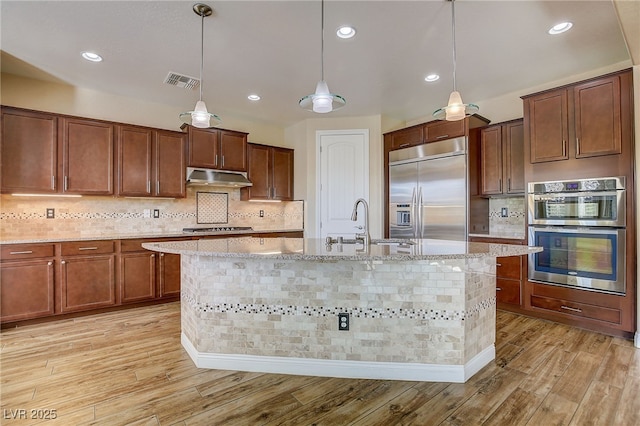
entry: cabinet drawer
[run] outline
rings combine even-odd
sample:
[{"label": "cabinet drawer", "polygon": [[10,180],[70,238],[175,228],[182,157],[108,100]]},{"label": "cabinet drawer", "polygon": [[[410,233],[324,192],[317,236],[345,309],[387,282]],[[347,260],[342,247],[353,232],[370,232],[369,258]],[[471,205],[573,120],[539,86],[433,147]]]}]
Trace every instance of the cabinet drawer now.
[{"label": "cabinet drawer", "polygon": [[32,258],[53,257],[55,254],[55,244],[16,244],[14,245],[3,245],[1,248],[1,260],[3,261],[7,260]]},{"label": "cabinet drawer", "polygon": [[621,311],[617,309],[613,309],[565,300],[531,295],[531,305],[534,307],[560,312],[565,314],[607,322],[617,324],[621,324]]},{"label": "cabinet drawer", "polygon": [[426,142],[430,142],[458,137],[465,135],[465,126],[466,120],[460,120],[458,121],[447,121],[437,122],[433,124],[430,123],[425,126],[425,138]]},{"label": "cabinet drawer", "polygon": [[496,260],[496,277],[500,278],[504,278],[517,280],[521,279],[521,256],[511,256],[509,257],[498,257]]},{"label": "cabinet drawer", "polygon": [[517,280],[513,280],[497,278],[496,281],[496,297],[498,302],[506,303],[510,304],[519,305],[521,304],[521,281]]},{"label": "cabinet drawer", "polygon": [[105,241],[89,241],[67,242],[61,244],[61,252],[62,256],[83,255],[87,255],[111,253],[115,252],[115,242],[110,240]]}]

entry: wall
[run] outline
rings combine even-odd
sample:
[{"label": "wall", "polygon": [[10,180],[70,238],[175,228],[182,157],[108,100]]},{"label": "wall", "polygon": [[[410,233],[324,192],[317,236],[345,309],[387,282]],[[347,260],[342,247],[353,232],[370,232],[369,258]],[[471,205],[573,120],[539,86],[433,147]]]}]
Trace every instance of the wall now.
[{"label": "wall", "polygon": [[[3,105],[58,113],[172,130],[180,130],[181,123],[178,118],[181,111],[178,106],[174,106],[142,101],[135,99],[67,85],[25,78],[8,74],[0,74],[1,83],[0,96]],[[249,133],[249,141],[278,146],[283,146],[284,134],[283,127],[231,115],[218,111],[222,117],[223,121],[220,127]],[[192,104],[184,107],[192,108]]]},{"label": "wall", "polygon": [[[186,199],[120,198],[95,196],[78,198],[48,197],[21,197],[9,195],[1,195],[2,208],[0,212],[0,240],[5,242],[38,239],[63,239],[105,237],[113,238],[159,234],[180,234],[185,227],[240,226],[251,226],[257,230],[298,230],[303,228],[303,203],[299,201],[277,203],[240,201],[240,190],[210,187],[189,187]],[[158,208],[160,218],[145,217],[144,212],[147,208],[151,212]],[[55,219],[46,219],[46,208],[55,208]],[[264,216],[260,218],[259,211],[264,211]]]},{"label": "wall", "polygon": [[369,129],[369,179],[370,233],[373,238],[381,238],[383,234],[383,212],[381,207],[383,203],[383,163],[382,159],[383,145],[381,125],[381,115],[374,116],[308,119],[285,129],[285,144],[295,149],[294,179],[295,185],[295,199],[305,199],[305,236],[311,238],[319,235],[317,224],[319,212],[317,202],[318,195],[316,182],[318,157],[319,153],[316,149],[316,132],[321,130]]}]

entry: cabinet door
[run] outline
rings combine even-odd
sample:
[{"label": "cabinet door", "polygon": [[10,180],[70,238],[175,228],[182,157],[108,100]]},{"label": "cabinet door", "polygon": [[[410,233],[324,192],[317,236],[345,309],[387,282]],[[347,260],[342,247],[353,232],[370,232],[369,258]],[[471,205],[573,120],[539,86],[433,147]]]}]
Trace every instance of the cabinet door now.
[{"label": "cabinet door", "polygon": [[29,319],[54,315],[54,272],[53,259],[34,259],[28,260],[5,262],[0,265],[0,311],[0,320],[3,322]]},{"label": "cabinet door", "polygon": [[153,135],[151,129],[132,127],[118,126],[118,133],[117,151],[118,161],[118,195],[133,196],[150,196],[152,193],[152,141]]},{"label": "cabinet door", "polygon": [[57,174],[57,118],[53,115],[2,108],[0,146],[0,175],[2,192],[21,192],[52,193],[57,192],[56,180]]},{"label": "cabinet door", "polygon": [[522,119],[515,122],[508,123],[503,126],[504,150],[505,159],[504,164],[504,170],[506,182],[506,193],[512,194],[525,192],[524,165],[524,128]]},{"label": "cabinet door", "polygon": [[513,305],[520,306],[521,304],[521,281],[508,279],[496,278],[496,296],[497,302],[501,303],[505,303]]},{"label": "cabinet door", "polygon": [[180,296],[180,280],[181,276],[180,271],[180,255],[172,254],[160,253],[159,272],[158,271],[159,283],[159,297],[165,297]]},{"label": "cabinet door", "polygon": [[248,153],[248,179],[252,182],[253,186],[242,189],[248,194],[248,199],[269,199],[271,194],[271,187],[272,183],[270,161],[271,163],[271,149],[269,146],[254,144],[248,144],[247,155]]},{"label": "cabinet door", "polygon": [[525,114],[529,114],[530,156],[531,163],[545,162],[568,159],[568,102],[568,97],[566,88],[531,97],[526,100]]},{"label": "cabinet door", "polygon": [[247,134],[228,131],[220,131],[220,165],[217,167],[224,170],[237,171],[247,171]]},{"label": "cabinet door", "polygon": [[294,195],[293,192],[293,177],[294,151],[290,149],[280,148],[274,147],[272,150],[272,168],[273,186],[271,197],[278,200],[292,200]]},{"label": "cabinet door", "polygon": [[121,302],[124,303],[136,302],[153,299],[155,296],[155,284],[156,254],[147,252],[121,254],[119,263],[120,291]]},{"label": "cabinet door", "polygon": [[622,140],[621,127],[621,101],[620,76],[613,76],[575,86],[574,91],[574,96],[576,143],[576,157],[580,158],[621,153]]},{"label": "cabinet door", "polygon": [[184,134],[179,132],[161,131],[157,131],[155,141],[155,182],[154,195],[165,197],[184,198],[186,195],[186,171],[185,146],[186,142]]},{"label": "cabinet door", "polygon": [[218,152],[219,130],[215,129],[200,129],[189,126],[188,137],[188,166],[193,167],[214,168],[218,168]]},{"label": "cabinet door", "polygon": [[427,123],[425,126],[425,142],[431,142],[465,136],[466,132],[466,126],[467,120],[449,121],[438,121]]},{"label": "cabinet door", "polygon": [[385,135],[385,137],[388,137],[389,142],[387,147],[389,150],[398,149],[421,144],[424,142],[424,126],[417,126],[409,128],[396,131]]},{"label": "cabinet door", "polygon": [[481,147],[480,151],[481,159],[481,192],[483,195],[502,194],[502,176],[503,172],[502,167],[503,160],[502,153],[502,125],[487,127],[481,131]]},{"label": "cabinet door", "polygon": [[61,312],[67,312],[79,311],[111,306],[115,304],[115,255],[99,255],[97,256],[83,256],[67,257],[61,261]]},{"label": "cabinet door", "polygon": [[108,123],[73,118],[62,118],[62,123],[63,193],[98,195],[113,195],[114,140],[113,135],[113,126]]}]

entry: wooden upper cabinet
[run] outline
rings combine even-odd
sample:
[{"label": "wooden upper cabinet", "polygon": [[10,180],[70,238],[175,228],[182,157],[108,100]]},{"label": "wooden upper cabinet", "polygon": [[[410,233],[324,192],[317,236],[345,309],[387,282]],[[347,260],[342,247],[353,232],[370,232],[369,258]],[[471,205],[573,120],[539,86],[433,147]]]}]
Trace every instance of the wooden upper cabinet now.
[{"label": "wooden upper cabinet", "polygon": [[481,130],[480,142],[481,146],[480,152],[481,158],[481,195],[517,194],[525,192],[524,173],[524,146],[523,119],[508,122],[490,126]]},{"label": "wooden upper cabinet", "polygon": [[481,145],[480,149],[481,161],[481,193],[484,195],[502,194],[503,190],[503,166],[502,143],[502,125],[495,125],[486,128],[481,131],[481,136],[480,141]]},{"label": "wooden upper cabinet", "polygon": [[155,134],[154,159],[154,170],[155,182],[154,195],[165,197],[182,198],[186,196],[186,178],[185,174],[186,166],[185,150],[186,146],[186,134],[179,132],[163,131],[157,130]]},{"label": "wooden upper cabinet", "polygon": [[186,197],[185,177],[186,159],[186,135],[181,132],[166,131],[132,126],[118,126],[118,196],[156,196],[178,198]]},{"label": "wooden upper cabinet", "polygon": [[232,131],[220,130],[220,156],[221,156],[219,168],[224,170],[239,171],[247,171],[247,134]]},{"label": "wooden upper cabinet", "polygon": [[53,193],[57,192],[58,137],[57,128],[58,119],[55,115],[43,113],[19,110],[3,106],[1,112],[0,161],[1,192],[16,192]]},{"label": "wooden upper cabinet", "polygon": [[214,129],[201,129],[188,126],[188,166],[235,171],[247,171],[247,133],[226,130]]},{"label": "wooden upper cabinet", "polygon": [[569,139],[568,126],[568,89],[560,89],[555,91],[534,96],[525,100],[525,114],[528,114],[530,139],[530,162],[534,163],[569,159],[567,145]]},{"label": "wooden upper cabinet", "polygon": [[447,121],[434,121],[424,124],[424,135],[425,143],[465,136],[466,134],[466,127],[469,120]]},{"label": "wooden upper cabinet", "polygon": [[503,168],[507,184],[506,188],[506,192],[510,194],[515,193],[525,193],[524,160],[524,128],[523,119],[512,121],[503,125],[504,151],[504,159]]},{"label": "wooden upper cabinet", "polygon": [[188,143],[189,147],[188,152],[188,166],[194,167],[213,168],[218,168],[219,142],[219,131],[216,129],[199,129],[188,125]]},{"label": "wooden upper cabinet", "polygon": [[250,199],[259,200],[276,200],[287,201],[293,199],[293,182],[294,150],[290,149],[249,143],[248,146],[248,177],[254,186],[242,188],[241,195],[244,200]]},{"label": "wooden upper cabinet", "polygon": [[530,158],[530,162],[533,163],[621,154],[623,150],[623,108],[622,77],[627,78],[624,72],[590,80],[577,84],[529,96],[523,98],[525,117],[528,122]]},{"label": "wooden upper cabinet", "polygon": [[293,178],[294,156],[294,151],[290,149],[274,147],[272,152],[273,172],[273,185],[272,198],[279,200],[293,200],[294,195],[293,190]]},{"label": "wooden upper cabinet", "polygon": [[621,119],[621,101],[620,76],[616,75],[575,86],[573,90],[574,94],[575,122],[576,158],[615,154],[620,154],[622,150]]},{"label": "wooden upper cabinet", "polygon": [[152,129],[124,126],[118,126],[117,148],[118,178],[118,195],[129,196],[152,196],[152,159],[153,133]]},{"label": "wooden upper cabinet", "polygon": [[114,126],[110,123],[74,118],[61,118],[62,148],[62,171],[63,181],[62,192],[72,194],[107,195],[113,194],[114,168]]},{"label": "wooden upper cabinet", "polygon": [[424,126],[419,125],[385,134],[385,146],[386,150],[391,150],[398,149],[421,144],[424,142]]}]

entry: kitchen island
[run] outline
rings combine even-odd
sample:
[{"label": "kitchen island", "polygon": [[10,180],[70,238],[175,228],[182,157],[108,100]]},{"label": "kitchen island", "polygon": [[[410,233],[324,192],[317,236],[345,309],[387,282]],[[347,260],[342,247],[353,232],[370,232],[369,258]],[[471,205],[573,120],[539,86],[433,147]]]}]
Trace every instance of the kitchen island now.
[{"label": "kitchen island", "polygon": [[[149,243],[142,245],[149,250],[181,255],[182,280],[181,299],[182,344],[196,365],[203,368],[341,377],[430,381],[464,382],[495,358],[495,257],[524,255],[542,250],[534,247],[441,240],[372,241],[372,245],[354,244],[328,244],[319,239],[277,238],[226,238],[228,239]],[[338,314],[346,314],[349,322],[339,330]]]}]

